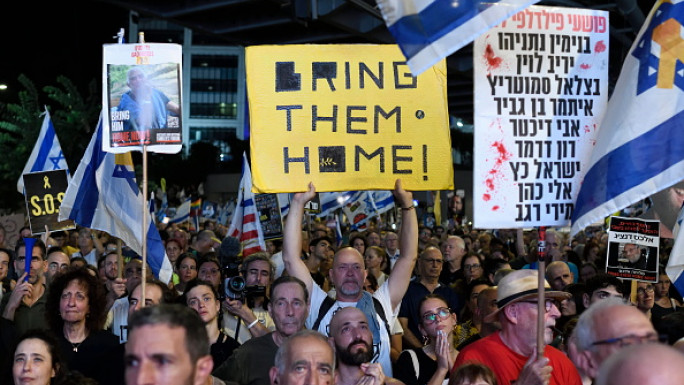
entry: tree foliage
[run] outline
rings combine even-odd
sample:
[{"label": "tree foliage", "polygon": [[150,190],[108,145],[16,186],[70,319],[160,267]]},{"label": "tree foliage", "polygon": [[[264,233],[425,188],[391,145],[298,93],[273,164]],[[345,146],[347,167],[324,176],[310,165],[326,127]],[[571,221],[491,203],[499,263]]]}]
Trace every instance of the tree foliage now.
[{"label": "tree foliage", "polygon": [[[88,86],[84,97],[71,80],[63,76],[57,77],[57,85],[48,85],[39,90],[27,76],[19,75],[19,81],[24,88],[17,93],[17,103],[0,104],[0,182],[0,214],[25,211],[24,197],[16,191],[16,185],[38,137],[43,120],[43,112],[48,108],[59,141],[71,173],[75,172],[96,127],[101,109],[101,94],[94,79]],[[211,172],[240,172],[241,156],[231,162],[221,162],[219,158],[220,152],[216,146],[205,142],[200,142],[192,145],[186,160],[182,155],[148,154],[148,190],[152,192],[162,177],[179,186],[199,186]],[[134,152],[133,156],[138,182],[142,181],[142,158],[139,152]],[[235,149],[240,155],[247,143],[239,143]]]},{"label": "tree foliage", "polygon": [[90,138],[90,134],[97,120],[100,107],[95,92],[96,88],[93,80],[89,88],[90,93],[85,100],[71,80],[61,76],[57,78],[58,86],[46,86],[40,91],[28,77],[22,74],[18,79],[23,88],[17,94],[17,102],[4,104],[0,110],[0,154],[5,154],[0,164],[0,202],[0,206],[4,212],[11,212],[24,208],[23,196],[16,191],[16,184],[35,144],[43,121],[42,115],[46,108],[50,111],[52,120],[64,154],[71,171],[73,172]]}]

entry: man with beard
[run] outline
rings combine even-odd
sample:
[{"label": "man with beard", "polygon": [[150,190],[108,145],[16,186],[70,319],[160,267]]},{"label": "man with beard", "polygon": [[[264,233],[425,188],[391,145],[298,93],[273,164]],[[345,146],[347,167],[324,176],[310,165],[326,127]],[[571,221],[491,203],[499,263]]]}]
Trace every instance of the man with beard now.
[{"label": "man with beard", "polygon": [[336,385],[354,385],[362,383],[366,385],[401,384],[398,380],[385,376],[381,364],[371,363],[374,356],[373,337],[369,327],[367,318],[361,310],[353,307],[340,308],[333,316],[330,325],[330,341],[334,345],[338,361],[335,375],[336,379]]},{"label": "man with beard", "polygon": [[110,309],[116,300],[120,298],[126,294],[126,288],[125,281],[121,278],[119,278],[119,259],[120,257],[116,251],[111,251],[102,257],[104,260],[105,290],[107,294],[106,297],[107,302],[106,305],[106,309]]},{"label": "man with beard", "polygon": [[46,268],[45,256],[46,252],[45,244],[37,238],[32,250],[32,257],[30,261],[29,273],[25,274],[26,254],[26,244],[23,238],[19,238],[15,246],[14,270],[20,276],[13,290],[4,295],[0,304],[0,311],[4,320],[12,321],[18,336],[33,328],[42,329],[49,329],[44,316],[47,298],[44,272]]},{"label": "man with beard", "polygon": [[384,373],[391,376],[392,366],[390,355],[390,329],[388,325],[394,325],[396,318],[396,312],[407,289],[409,280],[417,257],[417,219],[413,205],[412,194],[401,187],[401,181],[397,180],[394,191],[396,203],[403,211],[400,233],[400,255],[388,279],[372,295],[362,290],[367,274],[364,264],[364,257],[353,247],[344,247],[338,250],[333,259],[333,265],[329,272],[330,281],[336,289],[336,300],[328,299],[327,293],[314,283],[306,264],[300,257],[302,237],[302,221],[305,204],[316,195],[313,184],[309,184],[309,191],[295,194],[291,201],[290,209],[284,230],[283,261],[289,274],[302,280],[306,285],[309,292],[311,306],[306,326],[325,334],[334,312],[343,307],[357,307],[366,314],[375,343],[379,345],[379,353],[376,362],[381,363]]}]

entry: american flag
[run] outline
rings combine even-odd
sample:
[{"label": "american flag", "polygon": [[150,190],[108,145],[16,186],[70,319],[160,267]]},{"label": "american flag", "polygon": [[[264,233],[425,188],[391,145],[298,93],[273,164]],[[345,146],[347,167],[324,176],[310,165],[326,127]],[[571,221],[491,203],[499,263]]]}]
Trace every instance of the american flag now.
[{"label": "american flag", "polygon": [[237,203],[227,235],[239,239],[241,246],[243,258],[256,252],[266,250],[266,248],[258,212],[257,211],[253,193],[251,190],[252,184],[251,173],[246,154],[243,154],[243,174],[238,193]]}]

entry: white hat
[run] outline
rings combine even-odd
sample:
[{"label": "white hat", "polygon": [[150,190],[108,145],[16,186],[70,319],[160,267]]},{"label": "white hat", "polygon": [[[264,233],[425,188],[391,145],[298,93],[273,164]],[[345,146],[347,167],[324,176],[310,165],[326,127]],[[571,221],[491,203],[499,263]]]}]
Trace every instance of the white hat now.
[{"label": "white hat", "polygon": [[[538,287],[538,271],[531,269],[523,269],[511,272],[502,278],[498,285],[497,296],[497,301],[498,309],[485,317],[485,322],[491,322],[495,320],[499,312],[506,306],[512,303],[537,297]],[[550,285],[544,279],[545,298],[561,300],[570,298],[572,295],[568,292],[551,290]]]}]

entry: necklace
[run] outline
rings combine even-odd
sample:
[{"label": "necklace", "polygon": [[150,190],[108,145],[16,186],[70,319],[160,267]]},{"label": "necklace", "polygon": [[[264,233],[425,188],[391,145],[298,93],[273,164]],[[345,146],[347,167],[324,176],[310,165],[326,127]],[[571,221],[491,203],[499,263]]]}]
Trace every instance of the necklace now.
[{"label": "necklace", "polygon": [[84,342],[82,341],[78,343],[72,343],[70,342],[72,346],[73,350],[73,352],[78,352],[78,347]]}]

